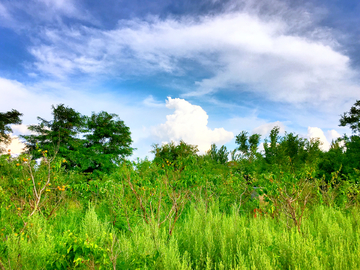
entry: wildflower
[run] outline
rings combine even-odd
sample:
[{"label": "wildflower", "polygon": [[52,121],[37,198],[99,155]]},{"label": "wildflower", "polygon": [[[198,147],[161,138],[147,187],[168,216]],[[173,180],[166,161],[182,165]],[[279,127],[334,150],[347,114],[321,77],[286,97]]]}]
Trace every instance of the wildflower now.
[{"label": "wildflower", "polygon": [[20,166],[19,162],[18,164],[17,162],[16,166]]},{"label": "wildflower", "polygon": [[30,178],[26,179],[29,181],[32,179]]},{"label": "wildflower", "polygon": [[8,149],[8,152],[11,152],[11,149]]},{"label": "wildflower", "polygon": [[16,209],[20,211],[21,209],[22,208],[18,208]]},{"label": "wildflower", "polygon": [[15,233],[14,235],[17,236],[19,234]]},{"label": "wildflower", "polygon": [[47,192],[50,192],[50,189],[46,189]]},{"label": "wildflower", "polygon": [[41,185],[40,181],[39,183],[38,181],[38,185]]}]

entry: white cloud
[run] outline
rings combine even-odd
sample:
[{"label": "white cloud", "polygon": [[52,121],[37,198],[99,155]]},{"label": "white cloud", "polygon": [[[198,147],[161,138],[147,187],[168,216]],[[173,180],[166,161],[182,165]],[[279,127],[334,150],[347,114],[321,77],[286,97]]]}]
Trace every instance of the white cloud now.
[{"label": "white cloud", "polygon": [[29,135],[33,134],[33,132],[29,130],[27,125],[21,124],[19,125],[12,125],[11,127],[14,134],[19,135]]},{"label": "white cloud", "polygon": [[322,144],[320,147],[322,150],[327,151],[329,150],[331,146],[331,142],[342,136],[335,130],[328,130],[327,133],[327,137],[325,134],[322,129],[321,129],[317,127],[308,127],[308,132],[307,137],[310,138],[314,138],[314,139],[318,138]]},{"label": "white cloud", "polygon": [[322,151],[327,151],[329,150],[331,145],[327,139],[324,133],[320,128],[316,127],[308,127],[308,132],[307,137],[310,139],[317,139],[321,142],[320,149],[324,150]]},{"label": "white cloud", "polygon": [[9,19],[10,17],[10,15],[6,7],[1,3],[0,4],[0,17],[4,18],[5,19]]},{"label": "white cloud", "polygon": [[327,133],[327,137],[329,141],[333,141],[334,139],[334,141],[340,137],[342,136],[337,132],[337,131],[333,129],[334,130],[328,130]]},{"label": "white cloud", "polygon": [[280,18],[263,18],[257,14],[240,11],[227,14],[201,17],[195,20],[188,17],[177,20],[169,18],[163,20],[154,18],[144,21],[136,20],[120,21],[118,28],[111,30],[103,30],[84,27],[63,28],[62,30],[46,30],[43,37],[49,45],[34,46],[30,51],[37,59],[36,66],[40,71],[58,76],[79,72],[92,74],[99,73],[123,75],[135,74],[139,75],[163,72],[175,75],[186,74],[188,67],[180,60],[189,59],[194,61],[214,75],[194,83],[194,88],[183,96],[202,95],[230,88],[240,89],[239,86],[246,86],[241,89],[263,95],[272,100],[294,103],[304,102],[317,103],[333,98],[342,100],[359,97],[360,89],[359,85],[353,81],[354,73],[349,64],[349,57],[336,50],[334,39],[329,39],[329,30],[316,29],[319,37],[322,30],[327,33],[322,40],[314,39],[312,35],[294,31],[294,25]]},{"label": "white cloud", "polygon": [[234,136],[232,132],[227,131],[223,128],[216,128],[212,130],[207,126],[208,122],[208,115],[200,106],[194,105],[183,99],[167,97],[166,106],[169,109],[175,109],[174,113],[166,116],[167,121],[165,123],[153,128],[152,132],[155,137],[164,143],[172,141],[177,142],[182,140],[189,144],[198,145],[199,150],[203,153],[208,150],[209,150],[212,143],[219,144],[223,144],[231,140]]},{"label": "white cloud", "polygon": [[72,0],[37,0],[37,2],[44,4],[48,9],[60,11],[64,12],[66,14],[73,14],[77,12],[77,10],[74,4],[74,1]]},{"label": "white cloud", "polygon": [[155,98],[151,95],[150,95],[145,99],[144,99],[143,103],[145,106],[157,108],[161,108],[166,107],[163,105],[165,104],[154,99]]},{"label": "white cloud", "polygon": [[5,146],[3,145],[0,146],[4,147],[4,148],[7,153],[9,149],[10,151],[10,153],[14,155],[17,155],[23,152],[23,148],[25,147],[25,144],[24,144],[20,141],[18,137],[14,136],[11,133],[11,138],[12,140],[10,144]]}]

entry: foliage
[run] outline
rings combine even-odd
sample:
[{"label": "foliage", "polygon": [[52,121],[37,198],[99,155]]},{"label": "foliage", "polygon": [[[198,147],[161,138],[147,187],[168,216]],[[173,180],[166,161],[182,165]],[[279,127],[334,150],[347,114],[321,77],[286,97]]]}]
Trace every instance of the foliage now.
[{"label": "foliage", "polygon": [[67,161],[63,165],[69,170],[74,170],[87,173],[103,174],[107,173],[116,168],[116,164],[122,159],[132,154],[133,148],[129,147],[132,143],[130,129],[120,120],[116,114],[110,114],[106,112],[94,113],[89,117],[82,115],[73,109],[62,104],[52,107],[53,120],[49,121],[38,116],[39,124],[30,126],[29,129],[37,134],[35,135],[23,135],[29,152],[34,159],[41,157],[38,149],[46,150],[52,156],[56,154]]},{"label": "foliage", "polygon": [[355,106],[352,106],[349,112],[346,112],[341,116],[340,121],[340,126],[350,126],[351,130],[355,133],[360,133],[360,100],[357,100],[354,105]]},{"label": "foliage", "polygon": [[187,144],[181,140],[179,144],[177,145],[173,142],[159,146],[158,144],[154,144],[151,152],[155,154],[154,162],[164,167],[169,164],[173,166],[177,170],[183,170],[184,166],[182,161],[186,159],[195,155],[198,151],[198,147],[193,145]]},{"label": "foliage", "polygon": [[228,162],[229,154],[229,150],[228,152],[226,146],[221,146],[218,150],[216,144],[212,144],[211,147],[211,148],[207,153],[211,159],[217,163],[221,164],[225,164]]},{"label": "foliage", "polygon": [[273,170],[277,167],[281,167],[282,170],[290,171],[294,171],[302,167],[307,164],[308,165],[317,166],[318,159],[322,152],[320,148],[320,141],[312,139],[310,140],[304,139],[293,133],[285,133],[284,137],[279,136],[279,127],[274,127],[270,133],[270,143],[268,139],[265,139],[264,146],[264,158],[269,171]]},{"label": "foliage", "polygon": [[242,131],[241,133],[236,136],[236,138],[235,143],[239,145],[238,149],[244,156],[249,157],[247,156],[253,157],[255,156],[260,142],[261,135],[259,134],[253,134],[249,136],[247,132],[246,131]]},{"label": "foliage", "polygon": [[[3,113],[0,112],[0,144],[4,144],[7,145],[11,142],[11,138],[9,133],[13,132],[12,131],[11,127],[8,125],[15,124],[21,124],[22,120],[21,122],[20,116],[22,116],[22,114],[16,110],[14,108],[13,110]],[[4,151],[4,149],[0,147],[0,153]]]}]

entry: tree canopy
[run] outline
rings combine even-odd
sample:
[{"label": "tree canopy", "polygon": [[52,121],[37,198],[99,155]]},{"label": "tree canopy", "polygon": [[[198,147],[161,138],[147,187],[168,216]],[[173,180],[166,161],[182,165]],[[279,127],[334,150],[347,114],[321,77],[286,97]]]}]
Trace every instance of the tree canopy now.
[{"label": "tree canopy", "polygon": [[53,119],[49,121],[38,116],[39,124],[30,126],[29,129],[37,134],[35,135],[26,135],[22,136],[26,141],[27,148],[33,157],[37,158],[41,156],[39,149],[53,155],[57,155],[65,159],[64,165],[67,169],[90,173],[102,173],[111,171],[121,159],[132,154],[133,148],[130,146],[132,142],[130,130],[116,114],[110,114],[103,111],[97,114],[93,112],[90,117],[82,115],[73,109],[61,104],[56,106],[52,106],[52,111]]}]

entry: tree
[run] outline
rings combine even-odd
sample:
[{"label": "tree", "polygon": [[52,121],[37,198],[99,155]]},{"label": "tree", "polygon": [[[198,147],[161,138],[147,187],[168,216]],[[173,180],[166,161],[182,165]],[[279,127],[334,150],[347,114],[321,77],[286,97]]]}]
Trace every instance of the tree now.
[{"label": "tree", "polygon": [[[12,110],[4,113],[0,113],[0,143],[6,145],[10,144],[11,142],[11,138],[10,134],[12,130],[10,126],[12,124],[21,124],[22,122],[23,121],[19,118],[24,114],[22,114],[13,108]],[[0,147],[0,153],[5,150],[4,149]]]},{"label": "tree", "polygon": [[103,172],[109,172],[119,163],[121,159],[132,154],[133,150],[130,146],[132,142],[130,130],[116,114],[110,114],[103,111],[98,114],[93,113],[91,117],[87,118],[86,122],[87,132],[85,136],[86,140],[86,145],[85,149],[88,157],[88,163],[87,168],[83,171],[88,172],[93,172],[100,169]]},{"label": "tree", "polygon": [[53,120],[49,121],[38,116],[38,120],[41,122],[37,125],[31,125],[27,128],[37,134],[35,135],[24,135],[20,137],[25,138],[28,152],[35,158],[39,158],[43,155],[36,150],[40,149],[46,151],[51,155],[55,155],[55,153],[62,157],[67,158],[70,163],[67,164],[67,167],[71,166],[72,156],[73,151],[83,147],[83,140],[78,136],[85,128],[85,117],[71,108],[67,107],[63,104],[61,104],[56,106],[52,105],[52,110]]},{"label": "tree", "polygon": [[360,169],[360,110],[360,100],[357,100],[353,106],[351,107],[350,111],[343,114],[340,119],[340,126],[350,126],[353,133],[353,135],[349,137],[345,135],[340,139],[345,143],[345,159],[341,170],[345,173],[353,173],[355,169]]},{"label": "tree", "polygon": [[211,147],[211,148],[207,153],[207,155],[209,155],[211,159],[218,163],[222,164],[226,164],[227,160],[228,162],[229,151],[226,150],[228,149],[224,145],[219,148],[218,150],[216,144],[212,144]]},{"label": "tree", "polygon": [[251,157],[255,157],[257,152],[258,147],[260,142],[261,135],[259,134],[253,134],[250,136],[248,136],[248,132],[244,131],[241,132],[241,133],[236,136],[236,138],[235,143],[239,145],[238,149],[243,155]]},{"label": "tree", "polygon": [[357,100],[354,105],[355,106],[352,106],[349,112],[346,112],[342,115],[341,116],[340,121],[340,125],[338,126],[345,126],[349,125],[353,132],[354,133],[360,133],[360,100]]},{"label": "tree", "polygon": [[285,133],[284,137],[279,136],[279,132],[280,128],[276,126],[270,131],[270,143],[268,139],[265,139],[264,146],[264,155],[265,161],[270,170],[273,170],[273,166],[280,167],[284,170],[288,170],[301,167],[305,164],[309,164],[316,165],[316,164],[321,153],[320,145],[320,141],[313,139],[309,140],[302,138],[297,135],[293,133]]},{"label": "tree", "polygon": [[106,112],[94,113],[89,117],[82,115],[73,109],[60,104],[52,107],[53,120],[48,121],[38,116],[39,124],[30,126],[29,129],[37,133],[36,135],[30,135],[22,136],[27,142],[27,146],[28,150],[34,158],[38,158],[41,154],[38,149],[46,151],[51,155],[57,155],[65,159],[64,166],[69,170],[76,170],[82,172],[99,174],[108,173],[117,166],[117,163],[123,158],[132,154],[133,148],[129,147],[132,143],[130,130],[119,118],[116,114],[110,114]]},{"label": "tree", "polygon": [[192,145],[188,144],[181,140],[179,144],[177,145],[173,142],[159,146],[158,144],[154,144],[151,153],[155,154],[154,162],[159,165],[173,165],[176,170],[182,170],[183,166],[182,161],[194,155],[199,151],[196,145]]}]

